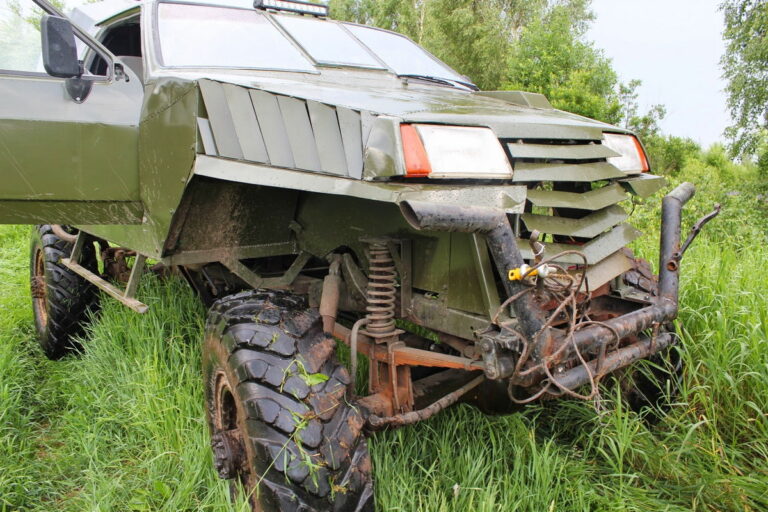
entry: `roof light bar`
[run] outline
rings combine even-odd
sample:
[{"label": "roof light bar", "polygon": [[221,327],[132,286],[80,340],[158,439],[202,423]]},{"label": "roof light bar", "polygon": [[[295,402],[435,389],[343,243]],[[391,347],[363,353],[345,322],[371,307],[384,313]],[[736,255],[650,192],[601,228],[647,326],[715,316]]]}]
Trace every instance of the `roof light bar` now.
[{"label": "roof light bar", "polygon": [[307,14],[319,17],[328,17],[328,9],[327,5],[322,5],[311,2],[299,0],[254,0],[254,6],[256,9],[284,11],[302,14]]}]

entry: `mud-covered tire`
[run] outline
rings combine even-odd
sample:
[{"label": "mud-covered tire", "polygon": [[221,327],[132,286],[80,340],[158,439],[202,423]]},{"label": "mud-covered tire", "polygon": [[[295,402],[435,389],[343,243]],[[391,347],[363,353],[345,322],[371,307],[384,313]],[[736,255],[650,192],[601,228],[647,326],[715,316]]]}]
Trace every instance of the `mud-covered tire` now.
[{"label": "mud-covered tire", "polygon": [[683,367],[682,352],[684,348],[677,334],[673,332],[674,343],[664,350],[650,357],[647,363],[640,361],[627,368],[625,372],[619,372],[617,377],[621,390],[622,399],[631,410],[638,412],[648,408],[657,411],[664,412],[679,395],[683,377]]},{"label": "mud-covered tire", "polygon": [[[61,264],[61,259],[70,256],[73,245],[55,235],[50,225],[39,225],[34,228],[31,238],[30,251],[30,277],[34,317],[38,341],[43,351],[48,358],[56,360],[70,352],[80,348],[77,338],[82,335],[91,315],[97,311],[99,296],[95,287]],[[94,245],[85,243],[80,260],[81,265],[93,271],[98,270]]]},{"label": "mud-covered tire", "polygon": [[[219,476],[239,479],[250,496],[254,510],[273,511],[374,511],[374,504],[370,457],[363,429],[364,421],[360,410],[348,402],[349,373],[335,357],[335,340],[324,337],[318,311],[307,307],[303,299],[285,293],[261,291],[248,291],[222,299],[212,306],[207,322],[203,357],[206,409]],[[238,438],[237,448],[222,452],[223,439]],[[238,461],[227,467],[229,459],[221,455],[240,451],[232,457]]]}]

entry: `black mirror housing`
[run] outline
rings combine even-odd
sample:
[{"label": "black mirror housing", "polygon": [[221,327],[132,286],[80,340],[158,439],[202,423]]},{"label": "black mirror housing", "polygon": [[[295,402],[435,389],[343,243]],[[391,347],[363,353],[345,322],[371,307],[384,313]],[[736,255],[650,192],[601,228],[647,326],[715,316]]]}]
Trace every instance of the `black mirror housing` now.
[{"label": "black mirror housing", "polygon": [[44,68],[49,75],[60,78],[71,78],[81,76],[81,68],[78,59],[74,32],[70,21],[64,18],[50,15],[44,15],[41,20],[42,53]]}]

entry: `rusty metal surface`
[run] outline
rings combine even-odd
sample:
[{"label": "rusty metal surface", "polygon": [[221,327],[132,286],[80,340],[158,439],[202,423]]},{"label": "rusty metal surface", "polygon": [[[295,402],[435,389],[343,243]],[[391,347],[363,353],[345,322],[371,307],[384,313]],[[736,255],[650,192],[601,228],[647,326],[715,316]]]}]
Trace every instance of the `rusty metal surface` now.
[{"label": "rusty metal surface", "polygon": [[455,391],[448,394],[431,405],[426,408],[393,416],[385,417],[381,417],[374,415],[369,416],[368,421],[369,425],[375,429],[379,428],[404,426],[428,419],[456,402],[467,393],[482,383],[485,379],[485,375],[480,375],[471,381]]},{"label": "rusty metal surface", "polygon": [[[560,374],[555,375],[558,385],[568,389],[574,390],[588,383],[591,377],[596,379],[629,365],[640,359],[646,358],[669,347],[674,339],[672,334],[664,333],[655,338],[645,337],[630,345],[607,354],[601,364],[596,360],[591,361],[586,365],[577,366]],[[563,394],[557,387],[545,381],[544,385],[548,390],[548,394],[557,395]]]}]

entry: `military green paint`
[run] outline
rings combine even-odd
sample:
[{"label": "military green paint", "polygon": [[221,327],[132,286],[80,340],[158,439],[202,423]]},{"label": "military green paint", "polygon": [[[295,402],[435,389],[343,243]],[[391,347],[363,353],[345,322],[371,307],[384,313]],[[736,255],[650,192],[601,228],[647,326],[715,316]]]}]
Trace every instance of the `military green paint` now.
[{"label": "military green paint", "polygon": [[251,90],[250,94],[256,113],[259,125],[261,127],[270,163],[275,166],[290,168],[294,168],[294,161],[284,121],[275,95],[261,91]]},{"label": "military green paint", "polygon": [[567,208],[581,209],[585,210],[594,211],[598,210],[627,199],[627,195],[625,194],[621,185],[615,183],[584,193],[578,193],[554,191],[537,189],[528,191],[528,199],[536,206],[544,207]]},{"label": "military green paint", "polygon": [[216,146],[209,120],[202,118],[197,118],[198,129],[203,152],[210,156],[218,156],[218,150]]},{"label": "military green paint", "polygon": [[482,315],[486,313],[486,309],[483,299],[480,286],[478,286],[478,275],[473,252],[472,234],[460,233],[451,233],[450,240],[450,264],[447,305],[450,308]]},{"label": "military green paint", "polygon": [[219,154],[225,157],[239,159],[243,159],[243,152],[238,139],[233,119],[222,84],[208,80],[200,80],[199,85],[203,98],[208,117]]},{"label": "military green paint", "polygon": [[560,181],[565,182],[589,182],[620,178],[625,178],[626,174],[607,162],[599,162],[595,163],[567,164],[515,163],[513,177],[514,182]]},{"label": "military green paint", "polygon": [[659,176],[647,174],[642,174],[637,176],[620,182],[627,191],[642,198],[648,197],[654,194],[663,188],[667,184],[667,180],[663,176]]},{"label": "military green paint", "polygon": [[388,116],[379,116],[374,121],[367,139],[364,155],[363,175],[365,179],[378,179],[402,175],[406,173],[402,156],[402,143],[400,133],[400,119]]},{"label": "military green paint", "polygon": [[[539,160],[598,160],[609,156],[599,143],[604,129],[619,133],[625,130],[556,110],[540,95],[508,91],[487,95],[454,88],[404,82],[384,71],[320,68],[315,75],[241,70],[160,69],[155,61],[153,33],[143,33],[147,78],[145,90],[134,76],[121,101],[102,101],[97,94],[79,106],[67,104],[57,113],[85,112],[90,105],[99,109],[68,130],[92,142],[77,159],[66,184],[78,184],[69,190],[57,186],[54,193],[76,192],[75,202],[96,199],[93,179],[105,179],[104,188],[104,203],[87,203],[89,210],[69,209],[70,219],[87,231],[154,258],[166,257],[165,261],[201,263],[251,257],[294,254],[302,250],[320,258],[340,247],[347,247],[364,263],[365,237],[377,236],[413,240],[414,322],[470,339],[476,330],[485,328],[499,300],[486,247],[476,235],[415,233],[405,222],[397,205],[407,199],[459,205],[480,205],[522,215],[527,197],[536,205],[598,210],[627,198],[619,184],[583,194],[535,190],[528,196],[526,186],[501,182],[493,185],[435,180],[421,184],[388,180],[404,174],[399,127],[402,121],[489,127],[505,142],[521,139],[592,142],[581,147],[523,143],[515,158]],[[518,161],[516,180],[536,171],[538,181],[591,181],[621,177],[606,164],[550,165],[535,167]],[[602,278],[614,271],[613,254],[639,233],[622,223],[579,248],[600,268]],[[27,123],[43,122],[51,106],[26,100],[28,109],[17,120]],[[62,204],[25,203],[14,219],[27,214],[38,223],[29,204],[53,218]],[[603,219],[589,216],[581,225],[553,228],[585,234],[600,228]],[[45,154],[46,186],[57,182],[52,169],[61,158]],[[13,86],[0,100],[3,107],[25,91]],[[126,87],[126,82],[97,84],[95,92]],[[36,198],[40,190],[27,188],[19,192],[24,199]],[[115,108],[120,115],[133,115],[132,122],[114,122]],[[624,184],[633,191],[648,191],[650,184]],[[142,12],[142,21],[152,27],[152,9]],[[549,243],[548,253],[575,247]],[[45,80],[59,84],[49,98],[61,97],[61,81]],[[0,197],[0,212],[9,211],[6,197]],[[0,77],[0,93],[7,89],[7,77]],[[105,222],[141,223],[111,226]],[[134,180],[125,187],[119,178]],[[117,179],[115,166],[124,166]],[[130,152],[121,146],[134,144]]]},{"label": "military green paint", "polygon": [[83,202],[79,201],[29,201],[13,200],[11,201],[0,201],[0,222],[11,224],[75,224],[79,222],[115,224],[141,224],[143,215],[143,204],[138,202],[98,201]]},{"label": "military green paint", "polygon": [[243,88],[229,84],[223,84],[222,86],[230,112],[238,141],[243,154],[243,159],[268,164],[269,160],[259,124],[248,91]]},{"label": "military green paint", "polygon": [[236,182],[274,187],[285,187],[298,190],[336,195],[347,195],[368,200],[398,203],[407,200],[429,201],[447,204],[484,206],[500,208],[510,213],[523,213],[527,187],[518,185],[490,185],[468,184],[448,186],[443,185],[437,180],[424,184],[363,181],[318,173],[275,168],[244,162],[240,162],[198,155],[194,171],[196,175]]},{"label": "military green paint", "polygon": [[588,144],[532,144],[528,143],[515,142],[506,144],[513,159],[531,159],[566,160],[592,160],[618,156],[620,155],[605,145],[592,143]]},{"label": "military green paint", "polygon": [[290,97],[278,96],[278,103],[286,127],[289,143],[297,169],[321,171],[321,163],[305,101]]},{"label": "military green paint", "polygon": [[163,256],[163,247],[195,161],[197,138],[197,116],[200,97],[197,83],[168,78],[156,81],[147,86],[141,116],[139,141],[141,198],[145,206],[145,221],[139,226],[118,226],[80,225],[84,230],[120,245],[134,249],[149,257],[158,259]]},{"label": "military green paint", "polygon": [[[544,257],[549,258],[565,251],[578,251],[583,253],[586,257],[588,265],[595,265],[639,237],[642,233],[628,224],[620,224],[611,230],[583,245],[575,246],[571,244],[551,243],[545,243]],[[518,240],[518,247],[524,259],[532,259],[533,255],[528,240]],[[583,264],[584,260],[575,254],[569,254],[555,260],[562,263]]]},{"label": "military green paint", "polygon": [[[0,75],[0,167],[3,171],[0,201],[32,199],[54,203],[58,201],[113,201],[139,201],[139,183],[137,163],[137,140],[141,87],[137,80],[130,82],[97,82],[85,103],[76,104],[64,91],[64,80],[43,76],[24,76]],[[7,219],[0,217],[0,222],[17,222],[19,218]],[[108,218],[111,223],[120,219]]]},{"label": "military green paint", "polygon": [[543,94],[520,91],[481,91],[476,94],[501,100],[510,103],[525,107],[537,108],[541,109],[552,110],[553,108],[548,99]]},{"label": "military green paint", "polygon": [[633,264],[632,260],[621,250],[619,250],[599,263],[588,268],[586,274],[586,280],[581,291],[586,291],[588,289],[593,291],[608,282],[632,268]]},{"label": "military green paint", "polygon": [[363,164],[363,141],[361,116],[358,112],[339,106],[336,110],[339,122],[344,150],[346,158],[349,177],[362,178]]},{"label": "military green paint", "polygon": [[338,119],[335,108],[313,101],[307,101],[306,105],[310,118],[321,167],[324,172],[346,176],[348,175],[347,162]]},{"label": "military green paint", "polygon": [[475,315],[446,307],[441,300],[428,297],[421,294],[414,294],[412,302],[412,314],[408,319],[419,325],[432,328],[439,326],[440,331],[469,340],[476,340],[478,337],[476,333],[482,332],[490,328],[490,320],[484,316]]},{"label": "military green paint", "polygon": [[584,238],[592,238],[626,220],[628,216],[621,206],[613,205],[597,211],[579,219],[540,215],[525,213],[521,217],[529,231],[537,230],[544,233]]}]

